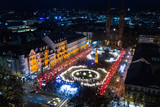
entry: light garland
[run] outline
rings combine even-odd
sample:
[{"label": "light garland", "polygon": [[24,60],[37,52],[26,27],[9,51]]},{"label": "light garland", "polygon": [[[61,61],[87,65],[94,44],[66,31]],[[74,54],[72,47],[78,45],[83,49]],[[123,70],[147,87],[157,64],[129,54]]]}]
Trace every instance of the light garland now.
[{"label": "light garland", "polygon": [[[99,73],[96,71],[88,69],[80,69],[73,71],[71,75],[74,79],[74,80],[83,81],[87,81],[87,82],[94,79],[99,79],[100,77]],[[75,72],[76,73],[80,71],[82,71],[94,72],[97,76],[95,78],[89,79],[81,79],[77,77],[74,76]],[[83,75],[86,75],[86,73],[84,72]]]},{"label": "light garland", "polygon": [[87,66],[81,65],[77,66],[73,66],[71,67],[67,70],[60,74],[60,76],[62,79],[63,80],[67,82],[70,82],[72,83],[75,82],[67,79],[65,79],[64,74],[68,73],[66,72],[73,70],[71,69],[82,68],[87,68]]},{"label": "light garland", "polygon": [[97,68],[97,70],[100,70],[104,72],[104,73],[108,73],[107,72],[104,68]]},{"label": "light garland", "polygon": [[[81,65],[77,66],[73,66],[71,67],[60,75],[60,76],[62,79],[62,80],[67,82],[74,83],[74,81],[75,80],[77,80],[77,81],[81,81],[81,85],[91,87],[98,86],[104,84],[105,81],[108,77],[110,72],[108,72],[103,68],[97,68],[97,70],[104,71],[102,72],[106,73],[106,75],[102,81],[97,83],[87,83],[91,80],[96,80],[100,78],[100,75],[97,71],[93,70],[87,69],[86,70],[87,66]],[[75,72],[76,74],[80,71],[88,71],[90,75],[91,71],[92,72],[96,73],[97,76],[95,78],[89,79],[83,79],[75,77],[74,74]],[[70,79],[66,79],[64,76],[66,73],[71,71],[73,69],[79,69],[74,71],[71,73],[71,75],[73,78],[74,80],[68,80]]]},{"label": "light garland", "polygon": [[109,62],[113,62],[118,60],[120,56],[120,55],[115,52],[108,52],[111,54],[115,57],[116,57],[115,61],[113,58],[110,58],[108,61],[107,59],[104,61]]},{"label": "light garland", "polygon": [[[87,58],[91,60],[92,60],[96,59],[90,55],[95,54],[95,51],[92,50],[90,54],[87,55]],[[97,48],[97,53],[101,55],[102,54],[106,52],[101,48]]]},{"label": "light garland", "polygon": [[[120,55],[116,52],[111,52],[110,50],[109,54],[114,55],[112,56],[116,57],[116,59],[110,58],[108,61],[107,59],[104,61],[112,63],[113,62],[117,61],[117,59],[118,59]],[[90,55],[94,54],[96,53],[92,50],[90,54],[87,55],[87,59],[91,60],[95,60],[95,58]],[[106,51],[104,51],[100,48],[96,48],[101,50],[97,50],[97,53],[101,55],[101,54],[105,52]],[[118,50],[117,49],[117,51],[118,51]]]}]

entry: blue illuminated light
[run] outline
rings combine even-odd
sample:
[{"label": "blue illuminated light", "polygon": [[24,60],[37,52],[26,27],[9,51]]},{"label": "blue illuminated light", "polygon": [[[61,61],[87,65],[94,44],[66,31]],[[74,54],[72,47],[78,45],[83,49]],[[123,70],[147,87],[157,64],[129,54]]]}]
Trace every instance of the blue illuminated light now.
[{"label": "blue illuminated light", "polygon": [[43,86],[47,86],[45,85],[47,84],[42,82],[41,85]]},{"label": "blue illuminated light", "polygon": [[57,83],[60,83],[62,81],[60,80],[56,80]]},{"label": "blue illuminated light", "polygon": [[97,43],[97,41],[94,41],[92,44],[96,45]]},{"label": "blue illuminated light", "polygon": [[61,79],[61,77],[59,76],[57,76],[56,79]]},{"label": "blue illuminated light", "polygon": [[60,89],[60,91],[65,93],[66,94],[73,94],[73,95],[77,93],[78,89],[79,88],[73,87],[70,86],[72,85],[62,85]]},{"label": "blue illuminated light", "polygon": [[60,83],[62,81],[60,76],[56,77],[56,83]]},{"label": "blue illuminated light", "polygon": [[44,20],[44,18],[42,17],[40,17],[39,20]]},{"label": "blue illuminated light", "polygon": [[93,62],[90,64],[93,65],[95,63]]},{"label": "blue illuminated light", "polygon": [[127,20],[131,20],[131,18],[129,17],[127,17],[123,19]]},{"label": "blue illuminated light", "polygon": [[68,90],[72,87],[69,85],[64,85],[60,88],[63,90]]},{"label": "blue illuminated light", "polygon": [[122,74],[124,72],[126,65],[127,64],[124,64],[120,66],[119,72]]},{"label": "blue illuminated light", "polygon": [[58,18],[56,15],[55,17],[56,21]]}]

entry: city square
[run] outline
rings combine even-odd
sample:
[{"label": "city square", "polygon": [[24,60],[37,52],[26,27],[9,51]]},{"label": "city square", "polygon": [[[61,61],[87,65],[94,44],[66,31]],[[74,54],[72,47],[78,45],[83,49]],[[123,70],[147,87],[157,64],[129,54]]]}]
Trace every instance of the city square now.
[{"label": "city square", "polygon": [[[98,95],[102,95],[105,93],[106,89],[110,89],[109,86],[114,87],[108,83],[110,82],[112,77],[117,70],[120,62],[122,58],[125,51],[123,50],[112,50],[108,48],[102,54],[93,48],[88,54],[87,53],[85,58],[77,62],[70,66],[60,73],[55,73],[55,75],[52,75],[56,78],[51,82],[55,84],[49,84],[52,85],[57,88],[55,89],[58,90],[53,92],[55,92],[59,95],[63,95],[62,96],[71,98],[71,99],[77,96],[81,93],[81,94],[87,92],[84,90],[89,89],[96,91],[97,96]],[[53,80],[50,80],[49,76],[47,81],[45,77],[43,81],[43,82],[40,86],[40,88],[45,89],[46,85],[43,86],[44,83]],[[89,60],[88,55],[90,55],[94,53],[95,55],[90,59]],[[98,58],[100,56],[98,63],[95,60],[96,53]],[[115,60],[107,61],[106,60],[112,58],[116,59]],[[104,66],[104,63],[108,63],[108,67]],[[47,87],[48,89],[49,90],[53,90]],[[101,49],[102,51],[102,46]],[[85,64],[84,62],[85,60]]]}]

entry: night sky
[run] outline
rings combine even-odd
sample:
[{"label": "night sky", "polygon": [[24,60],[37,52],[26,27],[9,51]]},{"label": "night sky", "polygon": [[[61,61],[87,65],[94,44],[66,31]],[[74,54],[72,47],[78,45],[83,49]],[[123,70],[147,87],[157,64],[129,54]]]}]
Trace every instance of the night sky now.
[{"label": "night sky", "polygon": [[[0,8],[3,9],[3,8],[8,9],[6,8],[21,9],[34,9],[38,8],[42,9],[55,7],[58,8],[105,8],[107,5],[107,0],[1,0],[0,4]],[[125,7],[129,7],[148,8],[156,7],[154,8],[160,7],[160,0],[125,0]],[[112,7],[118,7],[120,4],[120,0],[111,0],[112,2]]]}]

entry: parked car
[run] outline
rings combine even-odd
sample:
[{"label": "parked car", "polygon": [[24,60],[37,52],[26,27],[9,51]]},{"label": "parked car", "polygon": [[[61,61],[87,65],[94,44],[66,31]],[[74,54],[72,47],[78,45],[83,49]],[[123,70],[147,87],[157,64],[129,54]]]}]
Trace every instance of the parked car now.
[{"label": "parked car", "polygon": [[57,104],[57,102],[55,101],[48,101],[47,104],[52,106],[56,106]]},{"label": "parked car", "polygon": [[60,98],[53,98],[53,101],[60,102],[61,101]]}]

